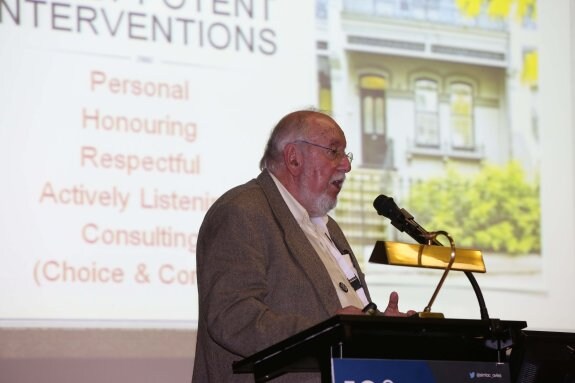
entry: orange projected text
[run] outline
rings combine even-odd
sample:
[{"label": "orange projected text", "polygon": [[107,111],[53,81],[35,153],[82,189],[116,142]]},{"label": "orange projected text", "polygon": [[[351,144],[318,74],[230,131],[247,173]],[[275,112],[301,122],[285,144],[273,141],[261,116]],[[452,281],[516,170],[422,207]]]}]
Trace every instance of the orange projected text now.
[{"label": "orange projected text", "polygon": [[141,189],[140,196],[140,206],[145,209],[156,210],[190,211],[200,211],[205,212],[212,205],[216,198],[208,194],[201,196],[195,196],[181,195],[175,192],[169,193],[162,193],[155,189],[153,193],[148,193],[145,189]]},{"label": "orange projected text", "polygon": [[93,223],[88,223],[82,227],[81,236],[84,242],[88,244],[95,245],[134,247],[168,248],[177,249],[184,249],[195,254],[197,233],[193,232],[185,232],[177,230],[169,226],[164,227],[158,226],[147,229],[130,229],[114,227],[108,227]]},{"label": "orange projected text", "polygon": [[54,186],[52,182],[46,182],[41,191],[39,201],[41,203],[50,203],[58,205],[92,206],[107,207],[111,207],[123,212],[127,209],[130,198],[130,193],[120,190],[117,186],[107,189],[92,189],[88,188],[83,185],[75,185],[68,187],[60,187]]},{"label": "orange projected text", "polygon": [[160,82],[137,79],[124,78],[120,77],[109,77],[106,72],[93,70],[91,73],[90,80],[90,89],[93,93],[99,91],[117,95],[138,96],[142,97],[166,99],[179,100],[189,100],[190,96],[189,81],[177,82]]},{"label": "orange projected text", "polygon": [[200,157],[187,158],[182,154],[171,154],[155,156],[151,155],[143,155],[136,153],[119,153],[103,152],[92,146],[83,146],[81,149],[80,160],[81,166],[97,169],[110,170],[116,170],[128,175],[139,172],[163,173],[167,173],[187,175],[195,175],[200,173]]},{"label": "orange projected text", "polygon": [[180,269],[177,268],[173,265],[169,264],[165,264],[160,267],[158,273],[158,277],[161,283],[171,285],[173,284],[178,285],[188,285],[195,286],[196,282],[196,270]]},{"label": "orange projected text", "polygon": [[65,261],[49,260],[40,265],[37,271],[36,279],[51,282],[86,283],[123,283],[125,275],[123,269],[116,267],[111,267],[101,266],[94,262],[88,266],[81,266],[73,265]]},{"label": "orange projected text", "polygon": [[173,118],[169,114],[159,118],[147,118],[135,116],[129,116],[121,114],[106,114],[101,112],[98,108],[91,110],[83,107],[82,114],[82,127],[85,129],[92,129],[97,131],[119,133],[146,136],[157,136],[181,138],[187,142],[192,143],[196,141],[197,137],[197,126],[195,122]]}]

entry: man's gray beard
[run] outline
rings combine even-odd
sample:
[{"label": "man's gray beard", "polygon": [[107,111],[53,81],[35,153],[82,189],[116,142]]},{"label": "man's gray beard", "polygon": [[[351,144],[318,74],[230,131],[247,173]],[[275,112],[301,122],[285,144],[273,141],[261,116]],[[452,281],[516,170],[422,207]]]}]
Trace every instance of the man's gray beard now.
[{"label": "man's gray beard", "polygon": [[323,194],[316,198],[315,198],[309,194],[309,189],[306,181],[302,186],[304,191],[304,199],[311,202],[312,212],[308,211],[309,217],[315,217],[324,216],[330,211],[336,207],[337,203],[337,198],[331,198],[327,195],[327,191]]},{"label": "man's gray beard", "polygon": [[328,196],[324,194],[318,198],[313,201],[312,207],[313,211],[310,213],[310,217],[324,216],[330,211],[336,207],[337,203],[337,199],[333,199]]},{"label": "man's gray beard", "polygon": [[323,213],[322,215],[325,215],[330,211],[336,207],[337,203],[337,199],[333,199],[325,195],[320,198],[319,203],[319,207]]}]

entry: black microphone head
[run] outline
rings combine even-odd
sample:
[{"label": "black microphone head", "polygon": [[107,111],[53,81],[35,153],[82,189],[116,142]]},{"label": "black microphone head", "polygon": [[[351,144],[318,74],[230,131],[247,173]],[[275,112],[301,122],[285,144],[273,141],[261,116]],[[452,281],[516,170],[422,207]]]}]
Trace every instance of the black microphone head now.
[{"label": "black microphone head", "polygon": [[400,209],[391,197],[388,197],[382,194],[380,195],[374,200],[373,205],[379,215],[381,215],[391,220],[391,221],[395,221],[403,218],[403,214],[401,213]]}]

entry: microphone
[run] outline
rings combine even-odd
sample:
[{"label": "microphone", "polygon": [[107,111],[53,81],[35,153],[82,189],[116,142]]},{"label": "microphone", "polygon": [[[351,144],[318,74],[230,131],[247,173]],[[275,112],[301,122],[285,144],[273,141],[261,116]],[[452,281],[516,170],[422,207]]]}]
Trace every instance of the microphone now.
[{"label": "microphone", "polygon": [[[392,225],[402,232],[404,232],[421,244],[428,244],[431,237],[430,233],[428,232],[414,220],[414,217],[404,209],[398,207],[391,197],[381,194],[374,200],[373,205],[378,214],[390,219]],[[479,304],[481,318],[485,320],[490,320],[489,316],[483,296],[479,286],[472,272],[468,271],[464,271],[473,288]],[[431,244],[439,246],[443,246],[439,241],[433,238]]]},{"label": "microphone", "polygon": [[421,226],[415,221],[413,216],[408,212],[405,209],[399,208],[392,198],[384,195],[380,195],[374,200],[373,205],[378,214],[390,219],[392,225],[402,232],[404,232],[421,244],[428,244],[430,239],[432,244],[442,246],[442,244],[434,238]]}]

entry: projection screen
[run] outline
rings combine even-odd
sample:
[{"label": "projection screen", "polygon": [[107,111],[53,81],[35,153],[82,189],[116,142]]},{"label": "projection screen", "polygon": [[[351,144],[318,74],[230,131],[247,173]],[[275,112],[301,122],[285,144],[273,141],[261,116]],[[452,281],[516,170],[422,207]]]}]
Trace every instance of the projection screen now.
[{"label": "projection screen", "polygon": [[[195,329],[197,318],[195,245],[203,214],[225,190],[257,176],[259,159],[271,128],[285,113],[305,107],[328,111],[342,125],[355,160],[334,215],[362,260],[375,301],[384,306],[391,291],[399,291],[401,308],[423,310],[439,280],[440,272],[371,264],[367,262],[376,239],[413,242],[376,213],[370,203],[380,194],[390,195],[428,230],[447,230],[461,246],[480,249],[488,272],[477,276],[492,317],[527,321],[531,327],[566,329],[574,327],[573,203],[572,42],[571,21],[557,16],[568,14],[569,2],[560,2],[563,8],[541,3],[536,11],[515,0],[510,9],[492,9],[486,1],[478,14],[454,1],[438,1],[423,9],[420,2],[378,1],[202,0],[48,1],[0,0],[0,213],[0,326],[8,328],[105,328]],[[479,318],[479,310],[470,285],[461,273],[451,273],[433,308],[452,318]]]}]

